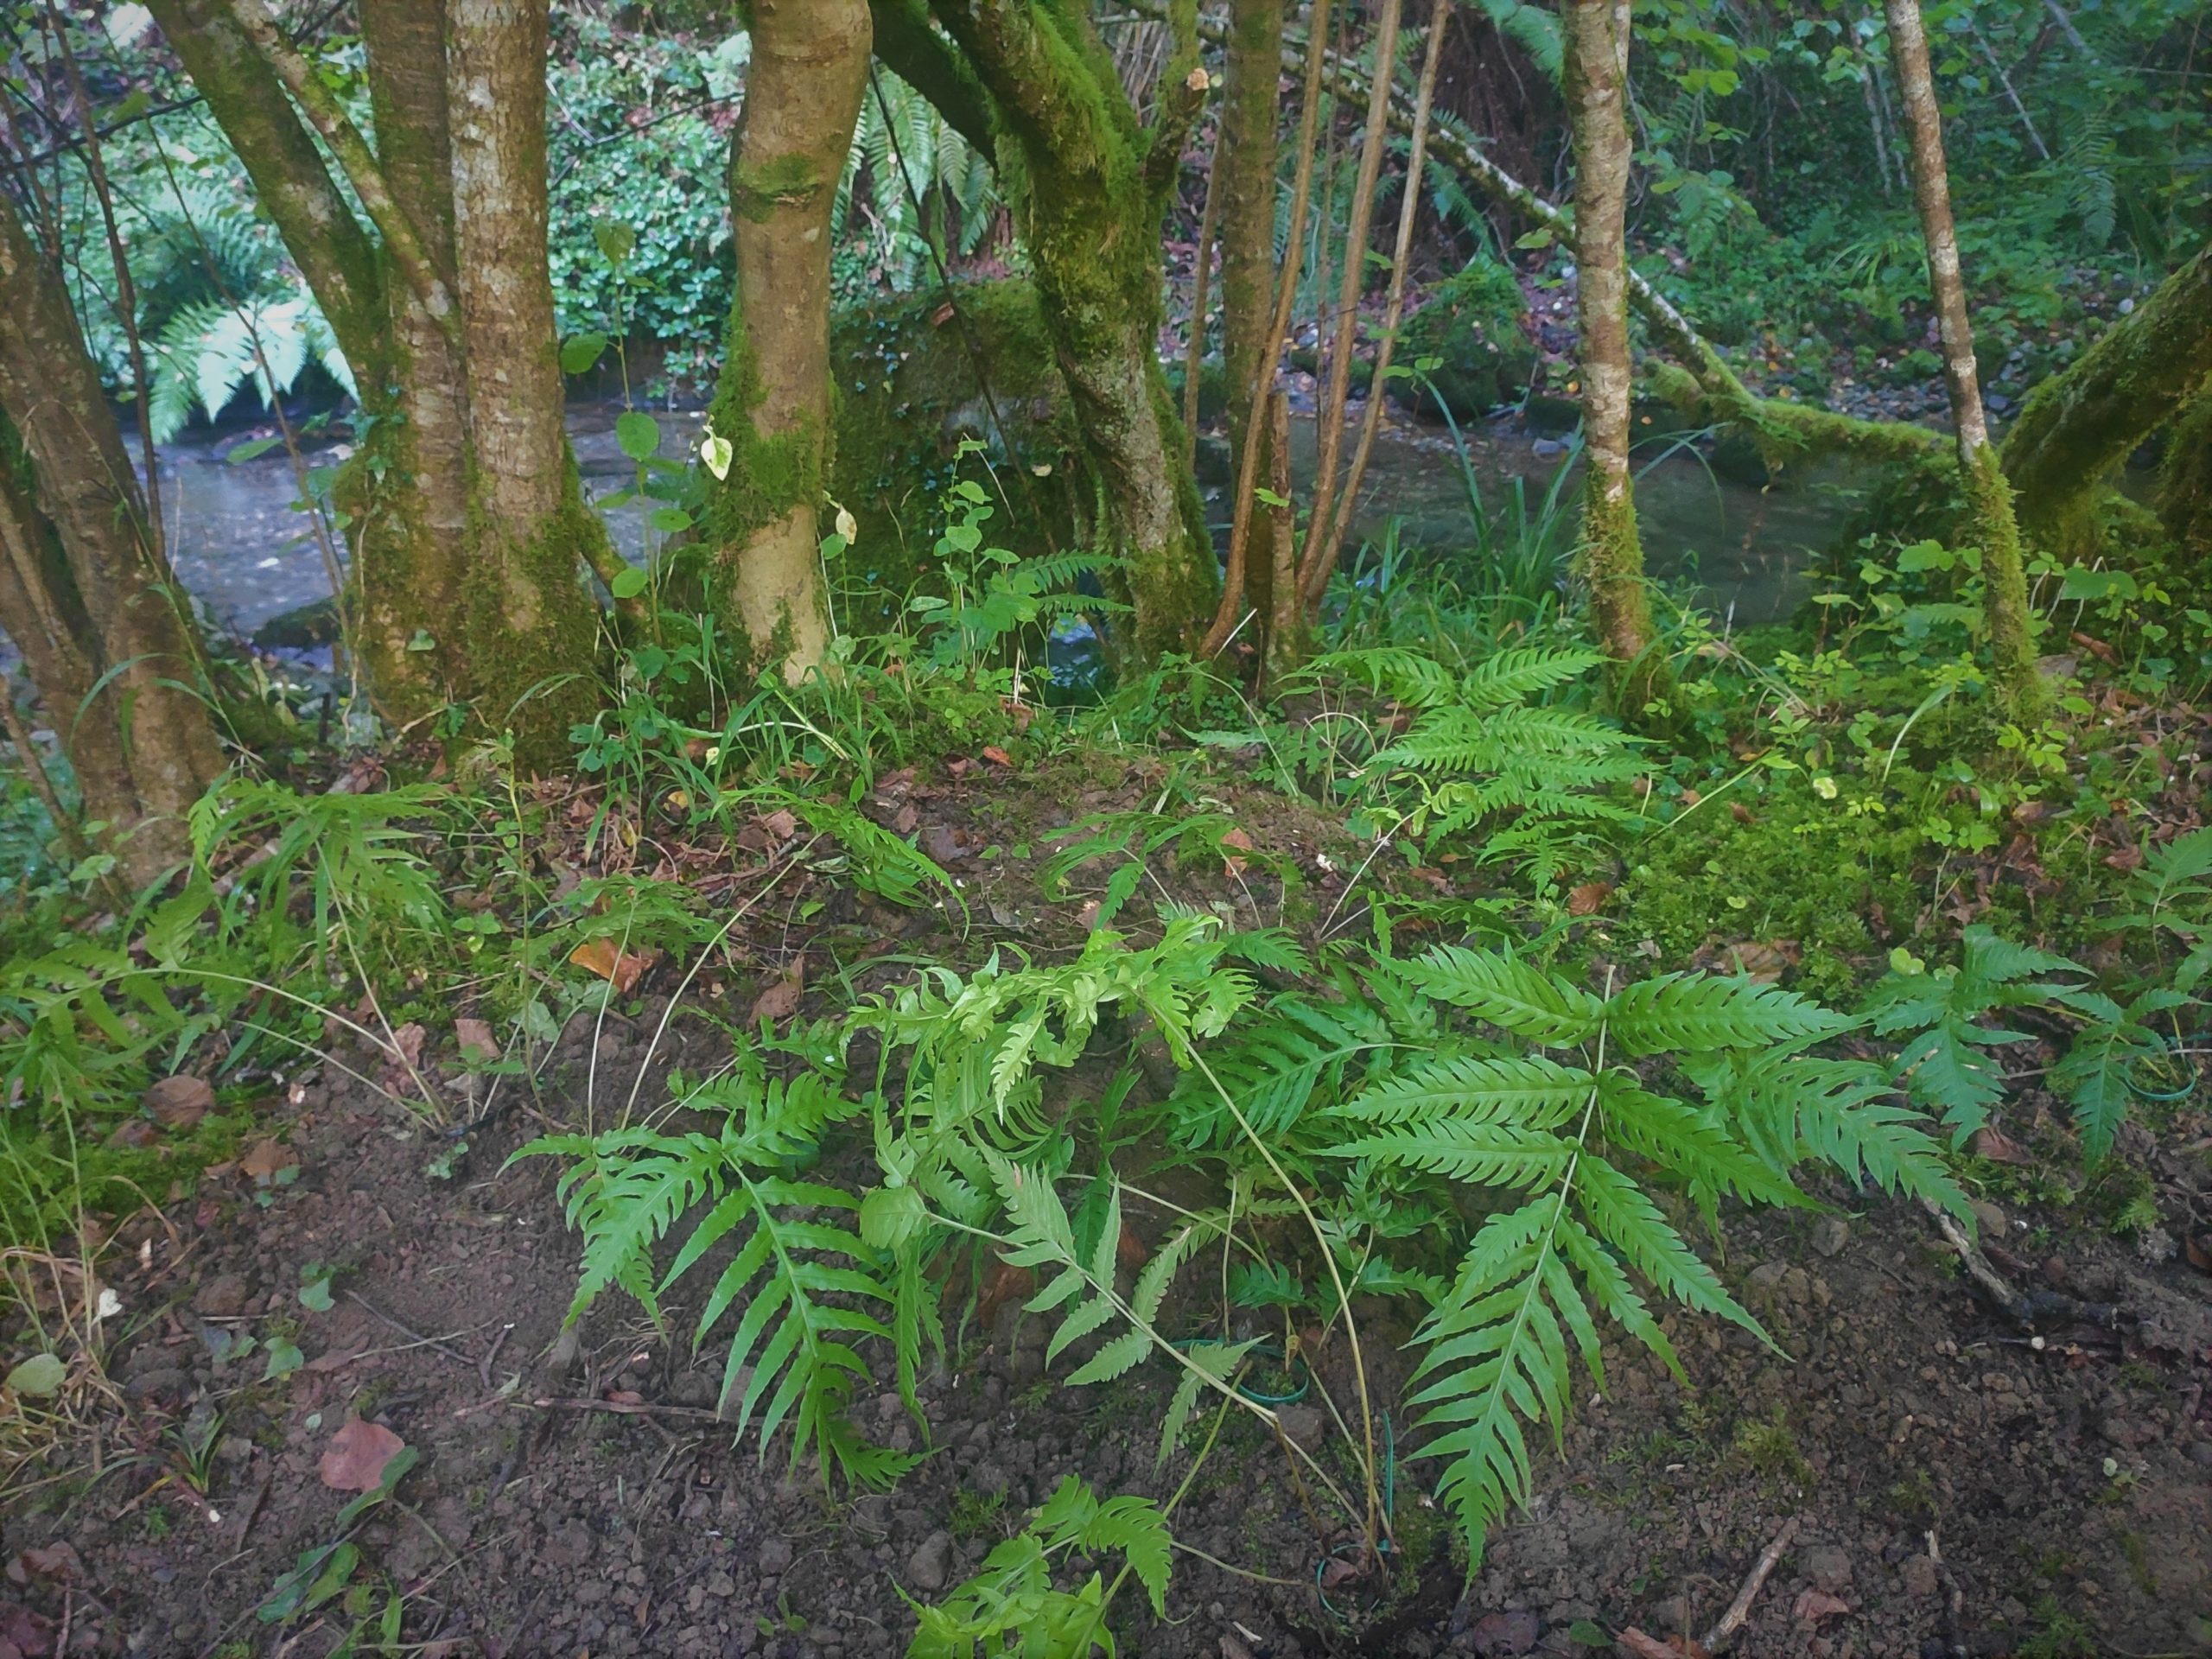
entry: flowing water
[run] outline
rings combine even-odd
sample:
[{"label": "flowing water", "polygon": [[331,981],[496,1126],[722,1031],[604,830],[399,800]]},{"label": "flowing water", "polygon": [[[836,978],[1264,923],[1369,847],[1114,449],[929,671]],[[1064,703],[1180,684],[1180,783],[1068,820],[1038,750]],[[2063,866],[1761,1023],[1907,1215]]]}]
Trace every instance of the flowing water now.
[{"label": "flowing water", "polygon": [[[1847,516],[1853,493],[1847,474],[1819,472],[1764,490],[1719,477],[1698,454],[1654,442],[1637,483],[1637,503],[1649,565],[1658,576],[1693,578],[1710,605],[1740,626],[1785,616],[1808,593],[1804,571]],[[223,457],[245,435],[199,431],[161,450],[162,494],[175,569],[219,624],[247,635],[271,620],[328,596],[325,561],[298,500],[292,462],[281,448],[233,466]],[[1351,547],[1397,519],[1402,544],[1431,549],[1464,545],[1472,538],[1472,511],[1453,439],[1447,430],[1398,419],[1380,433],[1354,522]],[[1558,441],[1486,423],[1465,435],[1467,457],[1479,490],[1493,512],[1516,477],[1539,499],[1572,453]],[[597,499],[627,486],[634,470],[613,440],[613,407],[594,405],[573,410],[569,423],[587,492]],[[658,411],[664,455],[688,452],[703,417],[699,411]],[[632,503],[606,514],[616,544],[634,560],[643,552],[643,508]],[[1302,489],[1315,464],[1312,420],[1294,418],[1293,471]],[[1218,446],[1214,447],[1214,507],[1225,518]],[[343,448],[327,446],[308,458],[319,465],[342,459]]]}]

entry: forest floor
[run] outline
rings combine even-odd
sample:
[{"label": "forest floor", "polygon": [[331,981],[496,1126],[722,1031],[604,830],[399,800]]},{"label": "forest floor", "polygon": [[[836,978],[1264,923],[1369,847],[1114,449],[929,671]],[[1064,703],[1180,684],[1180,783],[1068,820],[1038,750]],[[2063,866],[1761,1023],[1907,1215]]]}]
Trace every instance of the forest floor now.
[{"label": "forest floor", "polygon": [[[119,1222],[96,1271],[122,1301],[105,1357],[111,1388],[79,1402],[79,1429],[20,1476],[6,1516],[0,1654],[329,1655],[398,1593],[410,1651],[444,1656],[736,1656],[841,1659],[904,1652],[918,1599],[958,1583],[1070,1471],[1104,1493],[1172,1491],[1154,1457],[1170,1385],[1155,1365],[1099,1389],[1060,1389],[1045,1381],[1045,1325],[1004,1272],[963,1282],[945,1309],[950,1354],[921,1383],[927,1440],[890,1393],[855,1402],[861,1422],[891,1446],[936,1449],[889,1494],[832,1493],[715,1421],[718,1357],[690,1355],[688,1308],[671,1307],[664,1336],[625,1298],[604,1296],[564,1335],[578,1265],[547,1160],[506,1160],[544,1129],[609,1122],[645,1065],[647,1101],[668,1066],[712,1065],[728,1039],[683,1017],[654,1046],[670,970],[639,1019],[577,1020],[529,1081],[444,1074],[467,1134],[437,1129],[328,1064],[301,1073],[265,1108],[268,1140],[168,1205]],[[1286,1452],[1237,1413],[1176,1516],[1178,1554],[1165,1620],[1117,1602],[1125,1652],[1166,1659],[1605,1652],[1623,1630],[1702,1637],[1784,1526],[1795,1527],[1732,1650],[1752,1656],[2212,1652],[2212,1284],[2188,1241],[2147,1253],[2050,1202],[2026,1164],[1981,1219],[1992,1260],[2022,1283],[2116,1309],[2112,1319],[2021,1329],[1980,1295],[1918,1209],[1826,1189],[1827,1211],[1724,1213],[1716,1265],[1787,1352],[1770,1352],[1735,1327],[1669,1317],[1693,1386],[1681,1389],[1643,1352],[1608,1344],[1607,1392],[1582,1401],[1560,1451],[1540,1450],[1533,1506],[1497,1530],[1471,1582],[1425,1491],[1434,1469],[1408,1452],[1394,1483],[1397,1552],[1389,1581],[1315,1591],[1327,1536]],[[1048,900],[1025,861],[982,852],[1153,788],[1139,765],[1085,789],[889,780],[875,806],[919,810],[921,844],[967,880],[976,931],[954,937],[929,912],[890,913],[840,889],[807,921],[790,891],[744,937],[758,982],[718,988],[734,1018],[803,955],[871,988],[920,956],[970,959],[994,937],[1049,951],[1087,925],[1077,900]],[[333,1445],[356,1419],[386,1428],[420,1459],[356,1535],[352,1590],[282,1627],[259,1612],[302,1555],[337,1539]],[[2123,1148],[2182,1214],[2203,1214],[2204,1115],[2185,1111]],[[1325,873],[1332,824],[1260,791],[1226,804],[1257,844]],[[1314,1396],[1283,1412],[1284,1428],[1341,1464],[1345,1446],[1319,1401],[1354,1397],[1341,1341],[1317,1354]],[[1402,1327],[1378,1313],[1368,1338],[1377,1402],[1407,1442]],[[1208,871],[1178,895],[1276,911],[1266,881]],[[2009,1103],[2006,1132],[2033,1147],[2049,1105],[2031,1088]],[[271,1338],[296,1344],[298,1369],[264,1380]],[[1133,1213],[1134,1250],[1158,1230]]]}]

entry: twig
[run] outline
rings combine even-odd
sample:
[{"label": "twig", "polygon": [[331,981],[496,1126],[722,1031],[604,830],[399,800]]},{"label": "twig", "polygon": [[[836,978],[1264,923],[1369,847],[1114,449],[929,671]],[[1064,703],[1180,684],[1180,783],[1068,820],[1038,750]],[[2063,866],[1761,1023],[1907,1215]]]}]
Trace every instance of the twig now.
[{"label": "twig", "polygon": [[347,1294],[353,1300],[381,1323],[417,1345],[427,1347],[472,1370],[475,1369],[476,1362],[440,1339],[423,1336],[380,1311],[357,1293],[349,1290]]},{"label": "twig", "polygon": [[498,1355],[514,1327],[512,1322],[503,1325],[478,1365],[480,1378],[486,1388],[491,1387],[491,1370]]},{"label": "twig", "polygon": [[1794,1516],[1784,1522],[1758,1558],[1732,1604],[1704,1638],[1702,1645],[1709,1651],[1719,1651],[1724,1643],[1728,1643],[1747,1619],[1752,1604],[1798,1530],[1801,1519]]},{"label": "twig", "polygon": [[2028,1323],[2024,1300],[1958,1224],[1957,1220],[1930,1199],[1923,1198],[1922,1203],[1944,1239],[1957,1255],[1967,1273],[2001,1308],[2023,1325]]}]

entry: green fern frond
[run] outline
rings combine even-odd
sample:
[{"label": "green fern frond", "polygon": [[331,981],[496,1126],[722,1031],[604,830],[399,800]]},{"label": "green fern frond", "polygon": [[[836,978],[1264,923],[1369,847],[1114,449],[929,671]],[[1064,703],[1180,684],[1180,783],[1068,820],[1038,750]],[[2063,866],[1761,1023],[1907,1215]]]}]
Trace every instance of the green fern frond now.
[{"label": "green fern frond", "polygon": [[1696,1311],[1726,1318],[1780,1352],[1757,1320],[1732,1297],[1709,1267],[1691,1250],[1641,1187],[1601,1159],[1586,1158],[1577,1166],[1573,1189],[1583,1218],[1595,1236],[1619,1252],[1628,1263],[1672,1299]]},{"label": "green fern frond", "polygon": [[1588,1072],[1536,1054],[1499,1058],[1464,1057],[1424,1063],[1407,1071],[1395,1072],[1333,1109],[1339,1116],[1363,1122],[1418,1126],[1441,1118],[1478,1122],[1510,1122],[1536,1130],[1558,1128],[1586,1105],[1597,1080]]},{"label": "green fern frond", "polygon": [[1332,1157],[1358,1158],[1414,1168],[1480,1185],[1525,1190],[1559,1178],[1572,1163],[1576,1150],[1572,1143],[1544,1131],[1504,1123],[1440,1119],[1361,1137],[1325,1149]]},{"label": "green fern frond", "polygon": [[1580,649],[1565,650],[1540,646],[1524,646],[1499,651],[1477,664],[1462,680],[1459,695],[1469,708],[1482,711],[1498,709],[1579,679],[1606,661],[1601,652]]},{"label": "green fern frond", "polygon": [[1487,1021],[1548,1047],[1569,1046],[1593,1036],[1604,1015],[1605,1004],[1598,998],[1511,956],[1457,946],[1437,946],[1405,968],[1407,978],[1431,996],[1468,1010]]},{"label": "green fern frond", "polygon": [[1675,973],[1638,981],[1615,993],[1605,1007],[1611,1042],[1624,1055],[1637,1056],[1665,1052],[1762,1047],[1831,1035],[1848,1027],[1850,1021],[1796,994],[1745,978]]},{"label": "green fern frond", "polygon": [[1609,1140],[1684,1179],[1710,1211],[1712,1200],[1726,1192],[1750,1202],[1780,1206],[1801,1205],[1807,1201],[1787,1177],[1747,1150],[1721,1128],[1685,1103],[1644,1090],[1628,1074],[1611,1071],[1599,1082],[1598,1095],[1602,1124]]}]

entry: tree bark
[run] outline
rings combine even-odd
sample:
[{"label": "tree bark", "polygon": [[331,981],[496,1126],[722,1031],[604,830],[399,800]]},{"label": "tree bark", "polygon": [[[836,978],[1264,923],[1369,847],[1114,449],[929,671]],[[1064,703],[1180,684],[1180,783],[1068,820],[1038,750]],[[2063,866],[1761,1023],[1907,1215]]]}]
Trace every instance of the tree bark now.
[{"label": "tree bark", "polygon": [[2045,696],[2036,660],[2019,537],[2011,492],[1988,436],[1949,198],[1941,121],[1918,0],[1885,0],[1885,10],[1909,138],[1915,200],[1923,235],[1970,524],[1981,549],[1985,610],[2000,702],[2024,718],[2039,713]]},{"label": "tree bark", "polygon": [[6,196],[0,194],[0,542],[7,572],[0,580],[0,623],[18,643],[79,776],[87,817],[106,823],[123,867],[141,884],[155,879],[189,851],[185,814],[225,765],[207,704],[203,652],[181,594],[153,547],[136,474],[56,269],[30,240]]},{"label": "tree bark", "polygon": [[563,760],[571,720],[595,699],[587,674],[595,643],[596,615],[581,581],[587,542],[605,531],[586,505],[569,449],[549,262],[545,119],[549,0],[446,0],[447,74],[452,215],[464,359],[467,366],[467,423],[472,537],[465,646],[474,691],[495,724],[516,731],[518,755],[535,768]]},{"label": "tree bark", "polygon": [[1627,55],[1631,31],[1626,0],[1566,0],[1562,11],[1567,94],[1575,165],[1574,254],[1577,266],[1579,349],[1586,467],[1582,560],[1594,632],[1614,666],[1617,701],[1633,717],[1664,690],[1664,663],[1656,651],[1630,468],[1630,389],[1625,216],[1631,156],[1627,117]]},{"label": "tree bark", "polygon": [[751,9],[752,54],[742,113],[732,142],[729,186],[736,268],[726,354],[710,426],[734,448],[729,475],[715,490],[709,524],[719,608],[734,638],[747,641],[753,660],[796,682],[823,660],[829,633],[820,574],[818,514],[830,458],[831,395],[829,340],[830,223],[837,188],[866,88],[874,29],[866,0],[754,0]]},{"label": "tree bark", "polygon": [[2207,388],[2176,423],[2161,475],[2158,506],[2160,518],[2175,543],[2185,568],[2212,569],[2212,385]]},{"label": "tree bark", "polygon": [[2035,387],[2003,445],[2004,468],[2017,490],[2020,522],[2037,539],[2063,549],[2079,537],[2076,520],[2113,467],[2185,407],[2212,391],[2212,243],[2208,243],[2129,316],[2115,323],[2072,366]]},{"label": "tree bark", "polygon": [[[1218,203],[1226,431],[1230,434],[1231,477],[1245,476],[1248,448],[1258,448],[1250,463],[1251,476],[1274,479],[1272,422],[1266,419],[1281,343],[1274,319],[1277,277],[1274,245],[1283,0],[1231,0],[1219,139],[1210,188]],[[1242,593],[1229,595],[1232,605],[1254,610],[1261,620],[1263,652],[1274,636],[1274,514],[1251,515],[1236,573]],[[1294,244],[1286,258],[1294,267],[1299,251]]]}]

